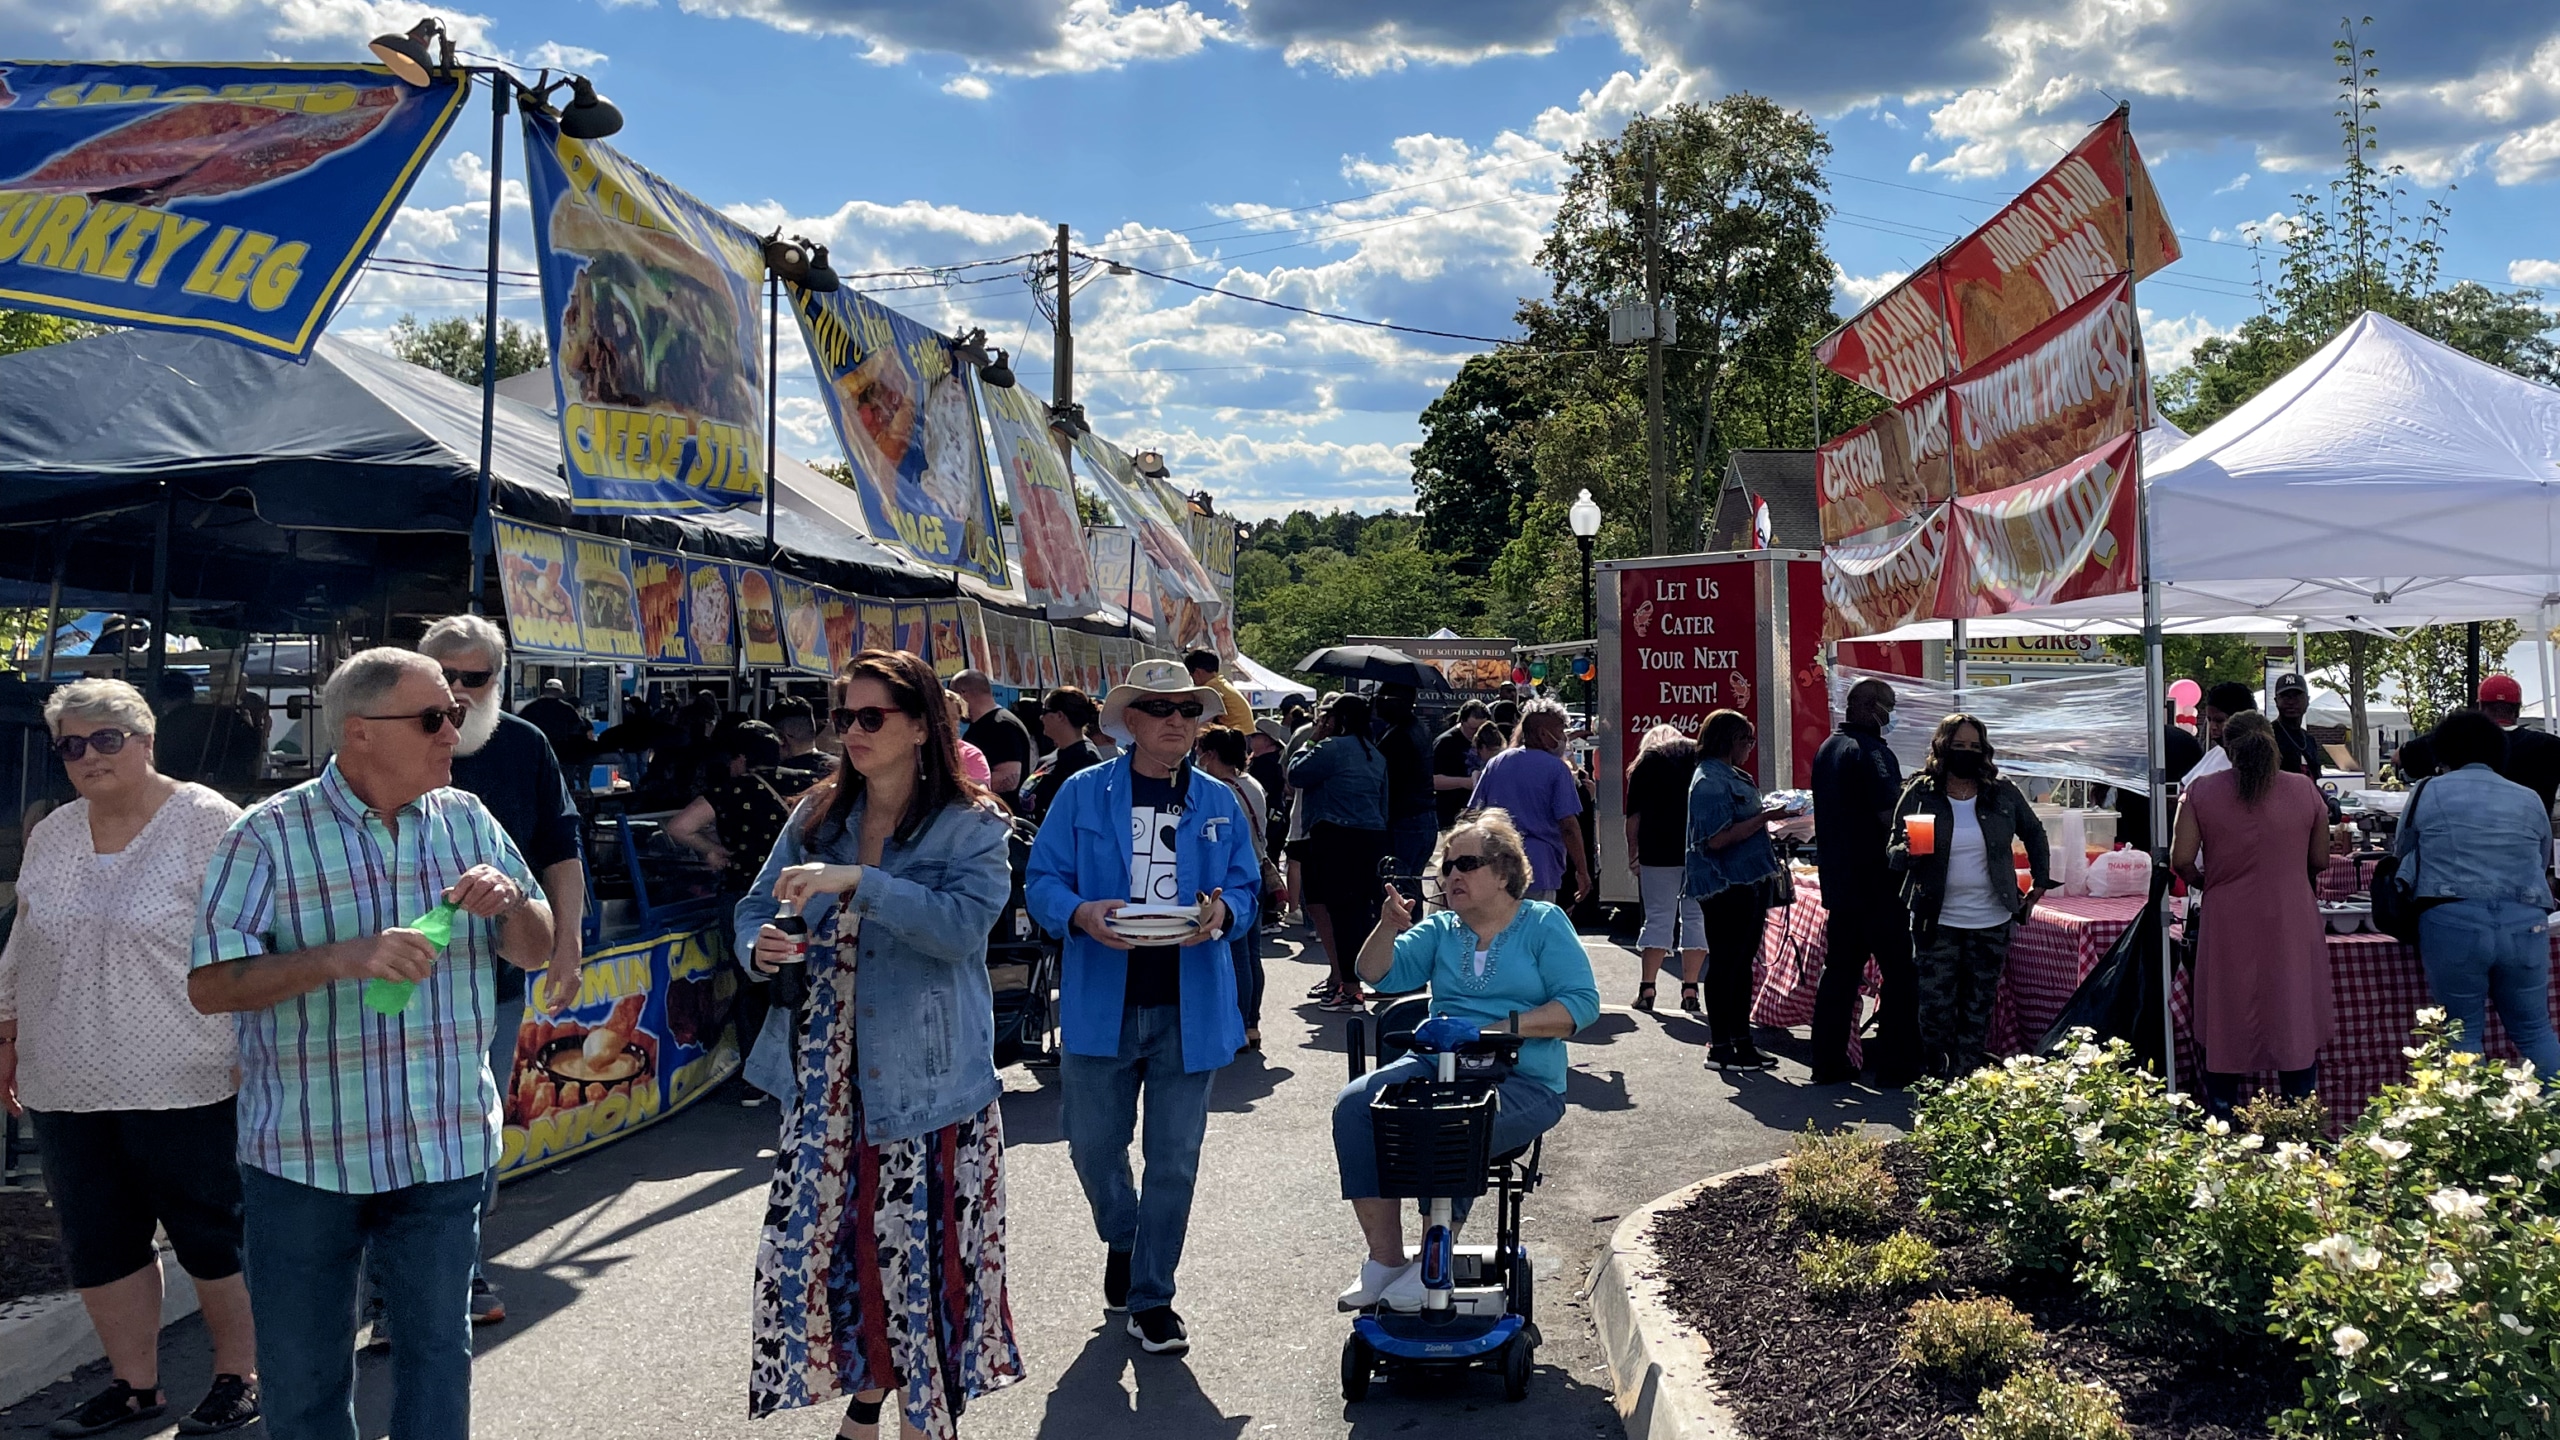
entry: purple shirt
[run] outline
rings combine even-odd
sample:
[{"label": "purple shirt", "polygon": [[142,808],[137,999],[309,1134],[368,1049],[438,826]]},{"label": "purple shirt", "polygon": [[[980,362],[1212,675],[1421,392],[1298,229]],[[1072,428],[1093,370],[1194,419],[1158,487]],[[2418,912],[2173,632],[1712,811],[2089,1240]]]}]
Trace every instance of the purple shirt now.
[{"label": "purple shirt", "polygon": [[1501,751],[1488,761],[1479,775],[1469,803],[1469,809],[1501,808],[1506,811],[1521,834],[1532,872],[1530,887],[1537,890],[1555,890],[1567,873],[1560,819],[1581,813],[1580,797],[1571,769],[1559,756],[1545,750],[1515,746]]}]

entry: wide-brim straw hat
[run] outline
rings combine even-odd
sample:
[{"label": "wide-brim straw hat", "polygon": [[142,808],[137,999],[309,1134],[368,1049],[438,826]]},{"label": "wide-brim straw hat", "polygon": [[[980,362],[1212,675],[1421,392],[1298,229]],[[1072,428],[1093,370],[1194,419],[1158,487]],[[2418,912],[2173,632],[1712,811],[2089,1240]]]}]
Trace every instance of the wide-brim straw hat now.
[{"label": "wide-brim straw hat", "polygon": [[1213,688],[1192,683],[1189,672],[1179,661],[1151,659],[1132,664],[1122,682],[1110,689],[1099,708],[1098,723],[1116,737],[1127,737],[1122,714],[1131,702],[1149,698],[1190,698],[1202,704],[1206,712],[1216,712],[1223,704],[1222,696]]}]

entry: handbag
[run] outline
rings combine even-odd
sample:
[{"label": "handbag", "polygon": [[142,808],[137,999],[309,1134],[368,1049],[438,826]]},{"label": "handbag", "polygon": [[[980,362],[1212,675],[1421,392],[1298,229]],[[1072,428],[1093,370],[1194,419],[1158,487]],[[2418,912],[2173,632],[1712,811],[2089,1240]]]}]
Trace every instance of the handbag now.
[{"label": "handbag", "polygon": [[[2425,910],[2440,902],[2442,897],[2422,899],[2416,895],[2413,882],[2403,875],[2400,854],[2387,855],[2374,865],[2370,889],[2373,919],[2378,929],[2395,939],[2412,946],[2418,942],[2420,917]],[[2426,782],[2422,780],[2412,792],[2402,820],[2403,826],[2413,827]],[[2411,830],[2413,858],[2415,853],[2416,831]]]},{"label": "handbag", "polygon": [[1754,894],[1763,910],[1786,908],[1796,901],[1796,886],[1790,869],[1782,860],[1775,870],[1750,883]]}]

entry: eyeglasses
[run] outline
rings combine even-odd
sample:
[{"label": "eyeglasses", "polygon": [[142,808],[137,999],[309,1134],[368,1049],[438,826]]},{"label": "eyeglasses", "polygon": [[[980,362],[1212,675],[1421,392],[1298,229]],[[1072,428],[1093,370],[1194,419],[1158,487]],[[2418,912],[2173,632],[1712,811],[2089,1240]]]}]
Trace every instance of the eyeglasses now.
[{"label": "eyeglasses", "polygon": [[848,733],[857,728],[868,735],[880,733],[891,714],[903,712],[881,707],[863,707],[859,709],[836,708],[831,713],[832,724],[838,734]]},{"label": "eyeglasses", "polygon": [[112,756],[121,752],[127,740],[135,733],[109,727],[84,736],[72,735],[59,738],[53,744],[53,749],[66,762],[79,762],[89,750],[93,749],[103,756]]},{"label": "eyeglasses", "polygon": [[1187,720],[1200,718],[1204,713],[1204,707],[1199,701],[1187,700],[1180,701],[1159,698],[1131,701],[1126,708],[1159,719],[1169,718],[1178,715]]},{"label": "eyeglasses", "polygon": [[463,725],[467,710],[459,705],[451,707],[429,707],[413,714],[361,715],[355,717],[372,721],[412,720],[416,722],[423,733],[430,736],[437,734],[448,722],[459,732]]},{"label": "eyeglasses", "polygon": [[1472,873],[1489,865],[1491,861],[1485,856],[1478,854],[1444,856],[1441,868],[1441,875]]},{"label": "eyeglasses", "polygon": [[442,670],[442,677],[448,686],[476,690],[489,684],[497,672],[488,669],[464,671],[447,668]]}]

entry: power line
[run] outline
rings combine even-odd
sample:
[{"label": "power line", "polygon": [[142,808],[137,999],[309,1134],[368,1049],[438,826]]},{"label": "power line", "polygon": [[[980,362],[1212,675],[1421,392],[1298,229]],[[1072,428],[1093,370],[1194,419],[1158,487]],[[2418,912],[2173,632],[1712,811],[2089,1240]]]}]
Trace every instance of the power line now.
[{"label": "power line", "polygon": [[1134,273],[1206,293],[1245,301],[1326,320],[1395,332],[1438,338],[1462,340],[1501,347],[1517,344],[1517,340],[1427,329],[1322,311],[1186,280],[1080,252],[1075,252],[1081,258],[1104,264],[1116,264]]}]

